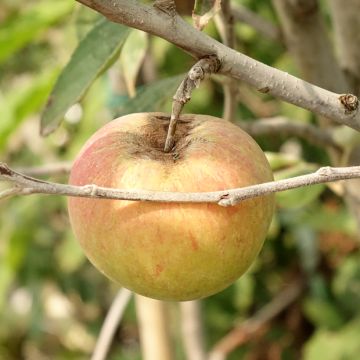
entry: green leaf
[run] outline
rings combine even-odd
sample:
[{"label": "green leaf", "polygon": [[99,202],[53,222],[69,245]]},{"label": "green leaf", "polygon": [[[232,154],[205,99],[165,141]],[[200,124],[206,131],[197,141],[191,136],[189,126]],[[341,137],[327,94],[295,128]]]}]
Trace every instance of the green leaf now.
[{"label": "green leaf", "polygon": [[335,304],[334,304],[329,301],[321,299],[315,298],[309,298],[304,301],[303,308],[305,314],[308,319],[317,327],[321,327],[331,329],[338,329],[343,323],[343,319]]},{"label": "green leaf", "polygon": [[350,313],[355,314],[359,311],[360,297],[360,259],[359,254],[354,254],[345,260],[337,270],[332,286],[337,300],[340,305]]},{"label": "green leaf", "polygon": [[305,347],[303,357],[304,360],[317,360],[326,358],[326,360],[356,360],[359,358],[360,350],[360,343],[359,339],[360,327],[360,319],[358,318],[353,321],[342,328],[340,331],[334,332],[323,330],[316,331],[314,336],[309,340]]},{"label": "green leaf", "polygon": [[148,38],[145,32],[134,29],[136,30],[132,30],[125,42],[120,56],[120,65],[125,82],[128,93],[130,97],[134,97],[136,94],[136,82],[138,75],[140,69],[144,59],[148,42]]},{"label": "green leaf", "polygon": [[103,72],[120,49],[129,33],[129,28],[103,19],[91,30],[81,42],[73,54],[69,62],[62,72],[51,94],[41,120],[41,135],[47,135],[54,131],[60,124],[64,115],[68,108],[81,99],[81,98],[100,73]]},{"label": "green leaf", "polygon": [[39,110],[45,102],[58,74],[58,70],[50,69],[34,78],[32,78],[30,83],[25,84],[20,88],[13,89],[6,94],[7,95],[2,98],[0,94],[0,107],[2,110],[2,120],[0,123],[0,150],[4,148],[10,135],[13,133],[27,116]]},{"label": "green leaf", "polygon": [[117,108],[115,112],[117,116],[120,116],[131,113],[140,112],[158,111],[161,103],[168,99],[172,99],[172,97],[180,84],[185,75],[183,74],[177,76],[168,78],[155,82],[143,87],[142,89],[138,90],[137,96],[127,101],[122,105],[118,108]]},{"label": "green leaf", "polygon": [[42,1],[31,7],[19,16],[12,17],[6,22],[0,26],[0,63],[2,63],[15,53],[41,34],[46,29],[69,13],[73,9],[74,5],[72,1],[64,0],[59,0],[50,4],[48,1]]},{"label": "green leaf", "polygon": [[270,165],[272,170],[274,171],[278,170],[299,164],[301,160],[294,156],[290,154],[281,153],[269,152],[265,152],[266,157]]},{"label": "green leaf", "polygon": [[[276,197],[278,205],[285,208],[297,208],[305,206],[313,201],[321,195],[325,188],[325,184],[317,184],[319,185],[314,185],[285,191],[277,193]],[[274,174],[275,180],[285,179],[306,174],[313,172],[318,168],[314,165],[303,162],[290,168],[275,172]]]}]

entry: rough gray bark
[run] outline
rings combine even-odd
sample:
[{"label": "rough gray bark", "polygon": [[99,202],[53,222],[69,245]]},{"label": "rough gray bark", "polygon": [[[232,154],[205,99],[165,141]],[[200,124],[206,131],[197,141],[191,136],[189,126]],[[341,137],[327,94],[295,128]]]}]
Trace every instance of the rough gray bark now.
[{"label": "rough gray bark", "polygon": [[353,95],[342,96],[314,85],[257,61],[226,46],[194,28],[184,21],[181,17],[154,7],[148,6],[133,0],[76,0],[79,2],[105,15],[109,20],[142,30],[163,38],[174,44],[198,59],[211,55],[217,55],[222,65],[219,72],[236,79],[241,80],[255,87],[260,91],[268,93],[283,100],[304,108],[343,124],[347,125],[360,131],[360,112],[358,99]]}]

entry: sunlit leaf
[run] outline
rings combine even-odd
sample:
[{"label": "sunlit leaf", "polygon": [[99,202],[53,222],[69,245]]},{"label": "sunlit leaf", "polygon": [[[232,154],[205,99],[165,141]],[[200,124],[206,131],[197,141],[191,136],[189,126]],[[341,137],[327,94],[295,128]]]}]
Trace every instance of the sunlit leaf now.
[{"label": "sunlit leaf", "polygon": [[57,0],[59,1],[52,2],[50,7],[48,1],[37,2],[20,16],[12,17],[8,21],[3,23],[0,27],[0,63],[3,62],[27,44],[32,41],[50,26],[62,18],[72,10],[74,6],[73,2],[64,0]]},{"label": "sunlit leaf", "polygon": [[360,297],[360,259],[357,254],[352,256],[345,260],[343,264],[338,268],[336,275],[333,281],[333,287],[334,293],[339,303],[343,307],[350,312],[355,313],[359,311]]},{"label": "sunlit leaf", "polygon": [[134,97],[136,94],[136,83],[137,77],[145,56],[148,40],[146,33],[138,30],[132,30],[125,42],[120,56],[120,65],[125,82],[128,93],[130,97]]},{"label": "sunlit leaf", "polygon": [[138,90],[137,96],[127,101],[115,111],[117,116],[119,116],[131,113],[140,112],[159,111],[159,107],[161,103],[167,100],[172,99],[172,97],[185,75],[181,75],[173,77],[167,78],[153,83],[143,87],[142,89]]},{"label": "sunlit leaf", "polygon": [[359,339],[360,327],[360,319],[354,319],[352,322],[345,326],[340,330],[336,332],[334,331],[320,330],[316,331],[305,347],[303,355],[303,360],[316,360],[324,358],[324,353],[327,360],[337,360],[341,359],[352,360],[358,359],[360,352],[360,343]]},{"label": "sunlit leaf", "polygon": [[60,124],[64,115],[68,108],[79,100],[101,72],[105,69],[123,44],[129,32],[129,28],[103,19],[91,30],[81,42],[73,54],[69,62],[61,74],[51,94],[41,120],[41,134],[47,135],[54,131]]},{"label": "sunlit leaf", "polygon": [[55,81],[55,79],[58,74],[58,70],[49,70],[31,79],[31,83],[26,83],[20,88],[13,89],[7,93],[5,97],[0,97],[0,106],[2,110],[2,116],[0,124],[0,150],[4,148],[10,135],[13,133],[27,116],[39,110],[43,105]]},{"label": "sunlit leaf", "polygon": [[303,308],[304,312],[306,316],[315,326],[324,328],[333,329],[337,329],[341,327],[344,321],[339,310],[334,303],[321,299],[313,298],[309,298],[304,301]]},{"label": "sunlit leaf", "polygon": [[[302,187],[277,193],[276,196],[278,205],[282,207],[289,208],[295,208],[302,207],[308,204],[318,198],[325,188],[325,184],[320,184],[304,187]],[[279,180],[307,174],[313,172],[318,168],[315,166],[304,162],[294,166],[274,173],[275,180]]]}]

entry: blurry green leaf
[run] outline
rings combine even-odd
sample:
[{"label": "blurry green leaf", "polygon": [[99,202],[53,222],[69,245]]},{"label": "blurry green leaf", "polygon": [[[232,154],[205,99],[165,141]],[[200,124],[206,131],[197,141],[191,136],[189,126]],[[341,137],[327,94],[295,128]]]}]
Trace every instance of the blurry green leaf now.
[{"label": "blurry green leaf", "polygon": [[267,152],[265,152],[266,157],[270,165],[272,170],[275,171],[286,167],[297,165],[301,160],[297,158],[292,155],[283,153]]},{"label": "blurry green leaf", "polygon": [[37,2],[20,16],[16,16],[11,18],[0,26],[0,63],[4,62],[8,58],[31,41],[55,22],[62,18],[72,10],[74,6],[74,2],[67,0],[59,0],[50,4],[46,1]]},{"label": "blurry green leaf", "polygon": [[83,39],[90,30],[94,27],[97,22],[101,19],[102,15],[85,6],[78,6],[75,10],[75,28],[77,36],[78,41],[79,40]]},{"label": "blurry green leaf", "polygon": [[294,228],[293,234],[295,238],[297,247],[300,254],[300,258],[302,267],[308,274],[315,271],[319,261],[319,257],[320,257],[317,239],[317,235],[314,230],[310,227],[305,225],[299,225]]},{"label": "blurry green leaf", "polygon": [[[277,193],[276,196],[277,202],[279,206],[287,208],[295,208],[302,207],[310,203],[320,196],[320,195],[325,189],[325,184],[319,184],[317,185],[308,186],[306,187],[302,187]],[[275,180],[285,179],[310,173],[316,170],[318,168],[315,166],[304,162],[290,168],[275,172],[274,175]]]},{"label": "blurry green leaf", "polygon": [[321,359],[332,360],[358,360],[360,352],[360,343],[359,339],[360,327],[360,319],[356,319],[344,327],[340,331],[334,332],[323,330],[316,331],[314,336],[308,341],[305,347],[303,359],[306,360],[317,360]]},{"label": "blurry green leaf", "polygon": [[359,313],[360,309],[360,258],[358,254],[356,254],[346,259],[342,265],[338,269],[336,273],[335,277],[333,281],[333,290],[339,304],[347,310],[354,314]]},{"label": "blurry green leaf", "polygon": [[167,78],[150,84],[145,86],[138,91],[136,97],[130,99],[117,109],[116,112],[117,116],[125,115],[125,114],[141,112],[157,111],[160,104],[166,100],[171,99],[177,88],[180,84],[184,77],[184,75],[178,75],[178,76]]},{"label": "blurry green leaf", "polygon": [[0,222],[0,226],[2,238],[2,250],[0,253],[0,273],[1,277],[0,286],[0,311],[6,298],[8,289],[16,276],[19,269],[27,252],[31,238],[31,234],[35,225],[34,220],[38,214],[31,211],[36,205],[38,199],[28,197],[23,199],[16,199],[11,205],[7,207],[7,211],[1,212]]},{"label": "blurry green leaf", "polygon": [[128,93],[130,97],[134,97],[136,94],[136,82],[138,74],[146,53],[147,43],[148,38],[146,33],[142,31],[134,29],[130,33],[123,46],[119,61],[120,61],[120,65],[127,89]]},{"label": "blurry green leaf", "polygon": [[221,8],[221,0],[195,0],[195,3],[192,17],[193,17],[195,27],[201,30],[202,30]]},{"label": "blurry green leaf", "polygon": [[319,204],[310,208],[297,217],[298,223],[305,223],[314,228],[315,230],[331,232],[332,231],[338,231],[349,235],[353,235],[357,234],[356,222],[352,216],[350,216],[348,209],[342,206],[335,210],[330,209],[325,206]]},{"label": "blurry green leaf", "polygon": [[21,123],[28,115],[37,111],[43,106],[50,91],[58,74],[58,70],[49,70],[31,79],[30,83],[23,84],[20,88],[13,89],[7,93],[5,97],[0,97],[0,107],[2,110],[2,116],[0,124],[0,150],[4,148],[10,135],[14,132]]},{"label": "blurry green leaf", "polygon": [[338,329],[342,325],[344,321],[340,312],[336,305],[327,300],[323,299],[313,298],[309,298],[304,301],[303,305],[303,309],[306,316],[316,327],[322,327],[330,329]]},{"label": "blurry green leaf", "polygon": [[55,256],[57,260],[62,271],[66,273],[71,273],[78,269],[85,261],[85,256],[80,246],[74,237],[70,230],[67,235],[59,246],[56,250]]},{"label": "blurry green leaf", "polygon": [[235,298],[234,300],[236,305],[240,311],[245,312],[248,310],[253,303],[254,299],[255,291],[255,281],[254,276],[250,273],[246,273],[238,279],[234,284],[235,288]]},{"label": "blurry green leaf", "polygon": [[356,146],[360,144],[360,133],[351,128],[350,128],[346,126],[339,126],[335,128],[334,128],[332,132],[332,136],[335,141],[341,148],[346,149],[351,149]]},{"label": "blurry green leaf", "polygon": [[48,135],[58,127],[66,111],[84,95],[86,91],[100,73],[105,69],[116,54],[124,42],[129,32],[129,28],[103,19],[91,30],[81,42],[73,54],[69,62],[61,74],[51,94],[41,120],[41,134]]}]

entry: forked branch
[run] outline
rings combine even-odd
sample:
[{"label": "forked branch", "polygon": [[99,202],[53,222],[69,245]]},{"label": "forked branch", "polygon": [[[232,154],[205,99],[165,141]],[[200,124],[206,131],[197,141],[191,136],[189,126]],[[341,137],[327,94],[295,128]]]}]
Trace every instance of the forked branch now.
[{"label": "forked branch", "polygon": [[261,63],[228,47],[194,28],[176,14],[169,14],[154,7],[132,0],[76,0],[79,2],[99,12],[112,21],[136,28],[163,38],[177,46],[198,59],[215,54],[222,63],[219,72],[233,78],[241,80],[253,86],[260,91],[268,93],[283,100],[311,111],[360,131],[360,118],[359,103],[356,96],[349,94],[338,94],[309,83],[289,74]]}]

